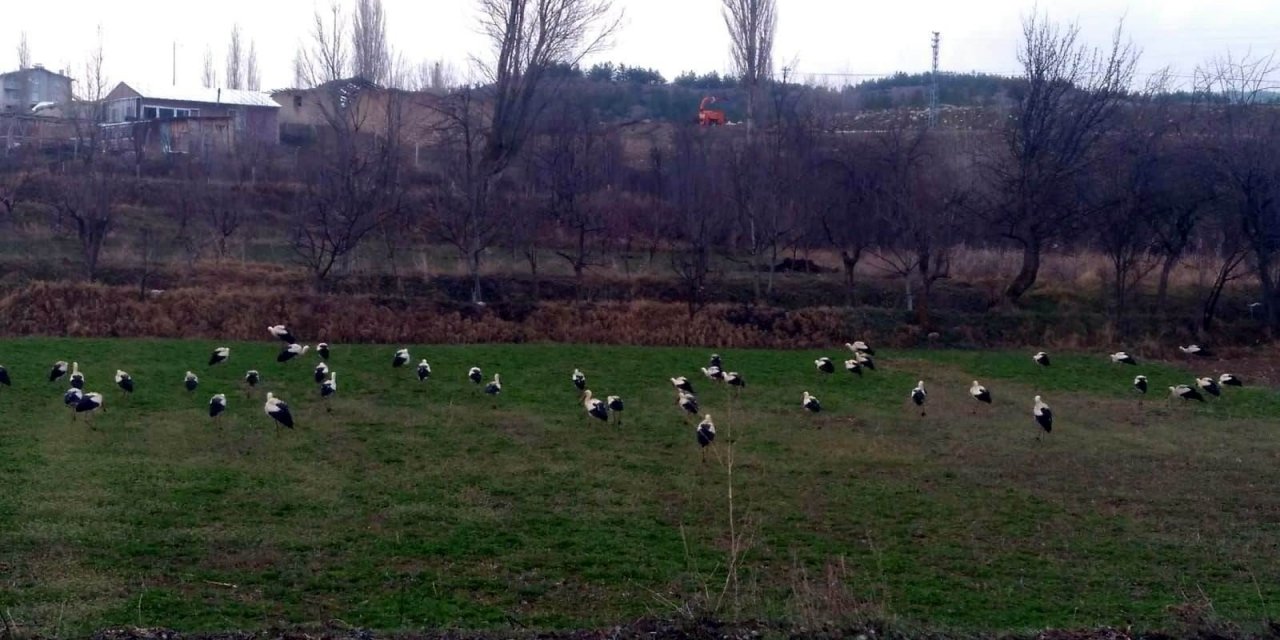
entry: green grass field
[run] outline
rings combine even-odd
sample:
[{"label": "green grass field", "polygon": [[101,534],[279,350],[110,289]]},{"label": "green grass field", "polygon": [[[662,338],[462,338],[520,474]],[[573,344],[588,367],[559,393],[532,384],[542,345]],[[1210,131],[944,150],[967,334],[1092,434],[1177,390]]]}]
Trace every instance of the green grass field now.
[{"label": "green grass field", "polygon": [[[817,352],[726,351],[726,368],[743,372],[751,385],[737,398],[699,376],[707,350],[540,345],[411,346],[435,371],[429,383],[417,384],[412,366],[393,371],[390,346],[335,346],[330,364],[339,374],[339,394],[327,412],[310,377],[315,355],[281,366],[274,362],[277,343],[233,344],[229,365],[204,367],[211,341],[0,340],[0,359],[16,382],[0,391],[0,613],[22,632],[66,636],[114,625],[164,626],[184,630],[250,629],[331,621],[385,630],[432,626],[484,629],[597,627],[639,618],[696,615],[812,622],[870,615],[917,628],[980,631],[1107,625],[1172,628],[1187,607],[1251,628],[1274,616],[1280,603],[1279,396],[1267,389],[1228,390],[1225,400],[1203,407],[1165,406],[1163,388],[1191,376],[1167,365],[1120,367],[1100,356],[1056,354],[1053,368],[1038,371],[1023,352],[881,352],[879,372],[821,377],[811,363]],[[107,395],[106,413],[74,421],[60,402],[65,383],[45,384],[46,369],[58,359],[79,360],[90,388]],[[689,375],[720,436],[703,464],[693,437],[694,420],[678,411],[667,377]],[[573,367],[582,367],[595,395],[620,394],[628,402],[622,427],[588,420],[568,379]],[[291,403],[299,428],[277,434],[260,408],[267,389]],[[471,365],[502,374],[505,392],[494,402],[464,378]],[[1029,413],[1037,389],[1058,414],[1053,434],[1040,438]],[[927,418],[907,406],[906,393],[920,377],[930,386]],[[206,418],[206,402],[214,392],[227,392],[232,407],[217,425]],[[966,390],[975,376],[993,390],[995,406],[975,407]],[[130,370],[140,389],[125,400],[111,382],[116,367]],[[1150,376],[1153,394],[1141,408],[1128,385],[1135,372]],[[262,371],[265,383],[248,398],[239,381],[249,367]],[[822,399],[826,412],[807,416],[798,404],[805,389]],[[727,450],[733,442],[733,518],[729,514]],[[202,376],[197,393],[181,389],[187,368]],[[727,561],[738,566],[726,591]]]}]

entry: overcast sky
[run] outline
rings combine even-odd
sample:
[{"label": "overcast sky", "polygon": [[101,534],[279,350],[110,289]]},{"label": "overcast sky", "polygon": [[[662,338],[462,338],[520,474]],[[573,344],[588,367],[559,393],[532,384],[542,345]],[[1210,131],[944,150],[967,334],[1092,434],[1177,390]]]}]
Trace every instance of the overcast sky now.
[{"label": "overcast sky", "polygon": [[[16,47],[21,31],[27,30],[34,61],[58,70],[70,66],[77,76],[100,23],[105,34],[107,72],[111,81],[129,80],[149,84],[170,83],[173,45],[176,40],[178,85],[198,85],[206,46],[213,47],[220,77],[227,36],[234,22],[257,44],[264,90],[292,85],[292,56],[308,29],[317,0],[221,0],[211,3],[159,0],[58,0],[54,2],[0,0],[0,69],[16,68]],[[832,80],[928,68],[930,31],[942,31],[942,69],[1015,73],[1018,22],[1037,5],[1024,0],[778,0],[779,24],[775,57],[779,65],[794,62],[800,73]],[[1190,74],[1198,61],[1225,52],[1269,52],[1280,48],[1280,0],[1039,0],[1038,7],[1056,21],[1078,21],[1087,40],[1103,44],[1118,20],[1124,17],[1128,34],[1143,51],[1140,72],[1172,65],[1177,73]],[[728,71],[727,38],[720,14],[720,0],[613,0],[625,17],[611,48],[596,58],[657,68],[670,79],[683,70]],[[444,59],[464,68],[470,56],[486,51],[476,29],[475,0],[385,0],[391,41],[407,60]]]}]

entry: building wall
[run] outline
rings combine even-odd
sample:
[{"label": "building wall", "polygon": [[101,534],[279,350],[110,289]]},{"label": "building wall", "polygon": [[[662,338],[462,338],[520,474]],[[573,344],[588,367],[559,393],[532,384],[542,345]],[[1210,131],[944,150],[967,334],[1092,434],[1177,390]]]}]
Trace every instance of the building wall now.
[{"label": "building wall", "polygon": [[42,68],[31,68],[0,75],[0,111],[29,111],[31,107],[40,102],[50,102],[65,104],[71,101],[71,79]]},{"label": "building wall", "polygon": [[195,102],[151,99],[144,97],[120,97],[109,101],[107,107],[107,123],[116,123],[134,120],[145,120],[146,107],[153,107],[170,109],[197,110],[199,118],[230,118],[233,123],[235,132],[255,141],[274,143],[278,141],[278,110],[274,108]]}]

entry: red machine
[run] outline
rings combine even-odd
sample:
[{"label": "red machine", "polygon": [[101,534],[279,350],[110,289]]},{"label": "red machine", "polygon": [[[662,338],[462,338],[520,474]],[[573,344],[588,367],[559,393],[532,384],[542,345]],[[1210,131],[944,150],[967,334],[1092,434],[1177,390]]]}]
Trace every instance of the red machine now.
[{"label": "red machine", "polygon": [[698,113],[698,122],[700,126],[717,126],[726,124],[726,117],[724,111],[710,108],[707,105],[714,104],[719,99],[714,96],[705,96],[700,103]]}]

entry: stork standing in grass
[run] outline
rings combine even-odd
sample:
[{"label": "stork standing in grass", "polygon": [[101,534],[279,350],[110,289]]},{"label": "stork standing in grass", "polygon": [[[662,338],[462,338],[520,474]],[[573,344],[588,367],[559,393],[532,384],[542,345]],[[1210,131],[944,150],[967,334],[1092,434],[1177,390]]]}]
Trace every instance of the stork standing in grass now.
[{"label": "stork standing in grass", "polygon": [[1196,383],[1199,388],[1210,395],[1216,397],[1221,397],[1221,389],[1213,377],[1202,377],[1196,379]]},{"label": "stork standing in grass", "polygon": [[68,370],[68,363],[65,361],[57,361],[50,370],[48,376],[48,381],[52,382],[56,381],[66,375]]},{"label": "stork standing in grass", "polygon": [[393,369],[402,367],[411,360],[410,352],[407,348],[403,348],[396,351],[393,357],[392,364]]},{"label": "stork standing in grass", "polygon": [[712,420],[711,414],[706,414],[700,423],[696,426],[695,431],[696,441],[698,443],[703,462],[705,463],[705,449],[714,442],[716,433],[714,424]]},{"label": "stork standing in grass", "polygon": [[72,410],[74,420],[74,411],[84,394],[80,389],[70,388],[64,393],[63,400],[65,406]]},{"label": "stork standing in grass", "polygon": [[846,370],[850,373],[858,375],[860,377],[863,375],[861,366],[856,359],[849,359],[844,362]]},{"label": "stork standing in grass", "polygon": [[977,401],[984,404],[990,405],[994,402],[992,396],[989,390],[984,386],[980,384],[977,380],[973,380],[969,392],[971,396]]},{"label": "stork standing in grass", "polygon": [[290,361],[297,357],[305,354],[310,349],[309,345],[305,346],[294,343],[290,343],[279,352],[277,356],[277,362],[282,363]]},{"label": "stork standing in grass", "polygon": [[471,367],[468,373],[468,379],[472,381],[475,384],[479,384],[483,381],[483,376],[481,368],[477,367]]},{"label": "stork standing in grass", "polygon": [[700,369],[706,377],[712,381],[721,382],[725,381],[725,374],[721,368],[717,366],[713,366],[709,367],[704,367]]},{"label": "stork standing in grass", "polygon": [[321,359],[327,361],[330,357],[330,351],[329,344],[325,342],[321,342],[317,344],[316,349],[317,353]]},{"label": "stork standing in grass", "polygon": [[586,378],[584,373],[579,369],[575,368],[571,375],[571,380],[574,386],[581,392],[585,390],[586,386]]},{"label": "stork standing in grass", "polygon": [[273,336],[287,344],[292,344],[296,342],[295,338],[285,325],[281,324],[267,327],[268,332]]},{"label": "stork standing in grass", "polygon": [[802,407],[812,413],[817,413],[821,411],[821,405],[818,399],[807,391],[804,391],[802,398]]},{"label": "stork standing in grass", "polygon": [[336,380],[336,371],[330,373],[328,379],[321,384],[320,391],[321,398],[325,401],[325,407],[327,412],[332,412],[331,408],[327,402],[336,394],[338,387]]},{"label": "stork standing in grass", "polygon": [[431,367],[426,359],[422,359],[418,364],[416,370],[416,374],[419,382],[424,382],[428,380],[431,374]]},{"label": "stork standing in grass", "polygon": [[254,388],[260,383],[261,379],[260,373],[256,370],[250,370],[245,373],[244,381],[249,388]]},{"label": "stork standing in grass", "polygon": [[924,417],[926,413],[923,407],[927,399],[927,394],[923,380],[920,380],[916,386],[911,391],[909,395],[910,399],[917,407],[921,407],[921,416]]},{"label": "stork standing in grass", "polygon": [[1149,388],[1148,378],[1144,375],[1137,375],[1133,381],[1133,386],[1139,394],[1144,395],[1148,392]]},{"label": "stork standing in grass", "polygon": [[[1226,386],[1243,387],[1244,385],[1241,379],[1233,374],[1229,373],[1224,373],[1220,375],[1218,382],[1221,386]],[[4,383],[1,379],[0,383]]]},{"label": "stork standing in grass", "polygon": [[209,366],[212,366],[223,363],[229,360],[230,352],[230,348],[226,347],[216,347],[213,351],[210,356],[208,363]]},{"label": "stork standing in grass", "polygon": [[721,356],[713,353],[710,357],[709,362],[709,366],[712,367],[720,368],[723,366]]},{"label": "stork standing in grass", "polygon": [[676,401],[677,406],[687,413],[692,414],[696,414],[699,408],[698,401],[695,395],[678,389]]},{"label": "stork standing in grass", "polygon": [[83,393],[75,406],[76,414],[83,413],[92,413],[102,408],[104,401],[103,397],[100,393],[94,392]]},{"label": "stork standing in grass", "polygon": [[208,409],[210,418],[215,419],[227,410],[227,400],[225,394],[218,393],[212,396],[210,400]]},{"label": "stork standing in grass", "polygon": [[606,402],[594,397],[591,391],[588,388],[583,395],[583,406],[589,416],[602,421],[607,421],[609,417],[609,411]]},{"label": "stork standing in grass", "polygon": [[329,372],[329,368],[326,363],[322,362],[315,367],[313,374],[313,378],[316,384],[322,384],[325,380]]},{"label": "stork standing in grass", "polygon": [[488,394],[492,396],[496,396],[501,393],[502,389],[499,374],[495,373],[492,381],[485,386],[484,393]]},{"label": "stork standing in grass", "polygon": [[825,374],[830,374],[834,372],[835,368],[831,358],[823,356],[814,361],[814,365],[819,372]]},{"label": "stork standing in grass", "polygon": [[670,378],[672,385],[678,390],[689,394],[693,394],[694,390],[690,381],[684,376]]},{"label": "stork standing in grass", "polygon": [[199,382],[198,376],[193,371],[187,371],[184,380],[184,386],[188,392],[193,392],[197,389]]},{"label": "stork standing in grass", "polygon": [[1191,357],[1208,357],[1212,355],[1210,351],[1197,344],[1191,344],[1186,346],[1179,346],[1178,349],[1185,355]]},{"label": "stork standing in grass", "polygon": [[1126,352],[1122,351],[1117,352],[1109,355],[1110,358],[1113,363],[1131,365],[1136,365],[1137,363],[1135,358]]},{"label": "stork standing in grass", "polygon": [[274,420],[278,431],[280,426],[292,429],[294,426],[294,421],[287,403],[268,392],[264,406],[264,411],[268,416]]},{"label": "stork standing in grass", "polygon": [[622,398],[616,395],[608,395],[606,401],[606,405],[608,409],[618,425],[621,425],[622,421],[622,412],[624,408],[624,404]]},{"label": "stork standing in grass", "polygon": [[1043,401],[1041,396],[1038,395],[1034,397],[1034,403],[1032,413],[1035,421],[1046,434],[1051,432],[1053,423],[1053,414],[1048,404]]},{"label": "stork standing in grass", "polygon": [[115,374],[115,382],[118,387],[127,394],[132,394],[134,390],[134,382],[130,374],[122,370],[117,370]]},{"label": "stork standing in grass", "polygon": [[1170,393],[1169,397],[1170,403],[1174,397],[1180,398],[1184,401],[1194,401],[1205,402],[1205,398],[1196,389],[1184,384],[1174,385],[1169,387]]},{"label": "stork standing in grass", "polygon": [[1032,359],[1034,363],[1042,367],[1049,367],[1051,364],[1050,358],[1047,352],[1041,351],[1033,355]]},{"label": "stork standing in grass", "polygon": [[746,384],[745,378],[739,372],[729,372],[724,375],[724,380],[728,385],[737,389],[745,388]]},{"label": "stork standing in grass", "polygon": [[876,370],[876,365],[873,359],[867,353],[859,352],[855,355],[855,360],[860,366],[870,370]]},{"label": "stork standing in grass", "polygon": [[80,372],[77,361],[72,363],[70,378],[69,378],[71,387],[83,390],[85,385],[85,380],[84,375]]}]

